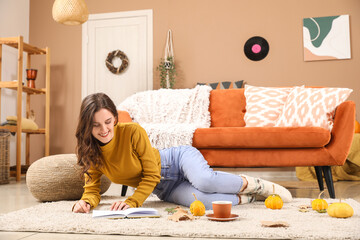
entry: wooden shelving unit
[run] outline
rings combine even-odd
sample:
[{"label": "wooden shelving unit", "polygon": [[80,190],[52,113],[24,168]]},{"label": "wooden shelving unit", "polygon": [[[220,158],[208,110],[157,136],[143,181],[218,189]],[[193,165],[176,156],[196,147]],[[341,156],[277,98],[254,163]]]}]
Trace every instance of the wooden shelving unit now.
[{"label": "wooden shelving unit", "polygon": [[[30,164],[29,158],[30,154],[30,134],[45,134],[45,156],[49,156],[49,144],[50,136],[49,138],[50,122],[50,49],[47,47],[42,49],[24,42],[22,36],[16,37],[0,38],[0,94],[2,88],[11,89],[17,91],[17,126],[0,126],[0,129],[5,129],[16,133],[16,180],[21,181],[21,143],[22,133],[26,133],[26,154],[25,158],[27,167]],[[21,125],[22,117],[22,98],[23,93],[26,93],[26,117],[29,117],[30,113],[30,95],[42,94],[45,95],[45,128],[40,128],[37,130],[32,130],[22,129]],[[27,52],[26,68],[31,68],[31,55],[44,55],[46,59],[45,88],[40,89],[27,87],[22,85],[23,73],[23,53]],[[18,49],[17,81],[12,81],[8,80],[2,81],[1,77],[2,65],[2,46],[5,45]],[[1,115],[1,96],[0,98],[0,117]]]}]

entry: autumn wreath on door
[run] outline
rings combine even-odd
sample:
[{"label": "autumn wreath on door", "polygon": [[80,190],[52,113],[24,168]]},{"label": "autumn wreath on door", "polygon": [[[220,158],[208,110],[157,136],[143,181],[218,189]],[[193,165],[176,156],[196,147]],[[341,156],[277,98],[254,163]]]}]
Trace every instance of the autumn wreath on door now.
[{"label": "autumn wreath on door", "polygon": [[[120,50],[115,50],[111,52],[109,52],[105,62],[108,69],[114,74],[119,74],[123,72],[127,67],[129,63],[128,57],[127,57],[125,53]],[[117,67],[114,66],[113,61],[116,58],[120,58],[121,62],[121,65]]]}]

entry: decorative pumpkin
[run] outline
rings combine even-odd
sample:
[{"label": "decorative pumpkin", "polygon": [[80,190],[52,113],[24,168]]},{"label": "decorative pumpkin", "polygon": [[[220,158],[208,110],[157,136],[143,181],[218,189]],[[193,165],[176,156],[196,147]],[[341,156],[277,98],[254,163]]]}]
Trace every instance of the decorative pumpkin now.
[{"label": "decorative pumpkin", "polygon": [[203,216],[205,213],[205,207],[203,203],[201,201],[197,200],[196,196],[193,192],[194,198],[195,196],[195,200],[190,206],[190,212],[195,216]]},{"label": "decorative pumpkin", "polygon": [[353,216],[354,211],[352,207],[348,204],[343,202],[342,203],[340,198],[340,202],[330,204],[327,211],[328,213],[331,217],[342,218],[347,218]]},{"label": "decorative pumpkin", "polygon": [[321,195],[325,192],[323,190],[318,196],[318,198],[312,201],[311,206],[312,204],[312,209],[317,211],[321,213],[327,212],[326,211],[326,210],[328,207],[328,203],[325,201],[327,200],[321,199]]},{"label": "decorative pumpkin", "polygon": [[273,194],[267,197],[265,201],[265,205],[266,207],[274,210],[275,209],[281,209],[283,206],[283,201],[279,195],[277,194],[275,194],[275,187],[273,184]]},{"label": "decorative pumpkin", "polygon": [[360,126],[359,122],[355,120],[355,133],[360,133]]}]

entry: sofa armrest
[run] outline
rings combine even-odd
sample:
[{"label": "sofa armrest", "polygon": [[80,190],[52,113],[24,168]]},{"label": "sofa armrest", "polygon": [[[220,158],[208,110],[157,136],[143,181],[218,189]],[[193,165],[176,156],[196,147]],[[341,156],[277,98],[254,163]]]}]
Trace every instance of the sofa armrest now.
[{"label": "sofa armrest", "polygon": [[331,134],[331,140],[326,147],[329,153],[334,159],[338,166],[345,164],[345,162],[351,146],[354,134],[355,128],[355,103],[352,101],[346,101],[338,106],[335,113],[334,122]]},{"label": "sofa armrest", "polygon": [[118,122],[132,122],[132,119],[128,112],[124,111],[118,110]]}]

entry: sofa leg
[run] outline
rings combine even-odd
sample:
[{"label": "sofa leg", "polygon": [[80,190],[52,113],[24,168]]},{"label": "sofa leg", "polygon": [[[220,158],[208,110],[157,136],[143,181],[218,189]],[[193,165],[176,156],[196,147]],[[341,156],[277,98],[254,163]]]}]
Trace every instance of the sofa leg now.
[{"label": "sofa leg", "polygon": [[126,196],[126,191],[127,193],[128,186],[124,185],[122,187],[121,196]]},{"label": "sofa leg", "polygon": [[331,168],[330,166],[323,166],[322,169],[324,174],[325,180],[328,190],[330,197],[334,199],[335,197],[335,193],[333,181],[332,175]]},{"label": "sofa leg", "polygon": [[316,166],[314,167],[315,169],[316,174],[319,187],[320,191],[323,191],[324,189],[323,181],[322,168],[321,166]]}]

